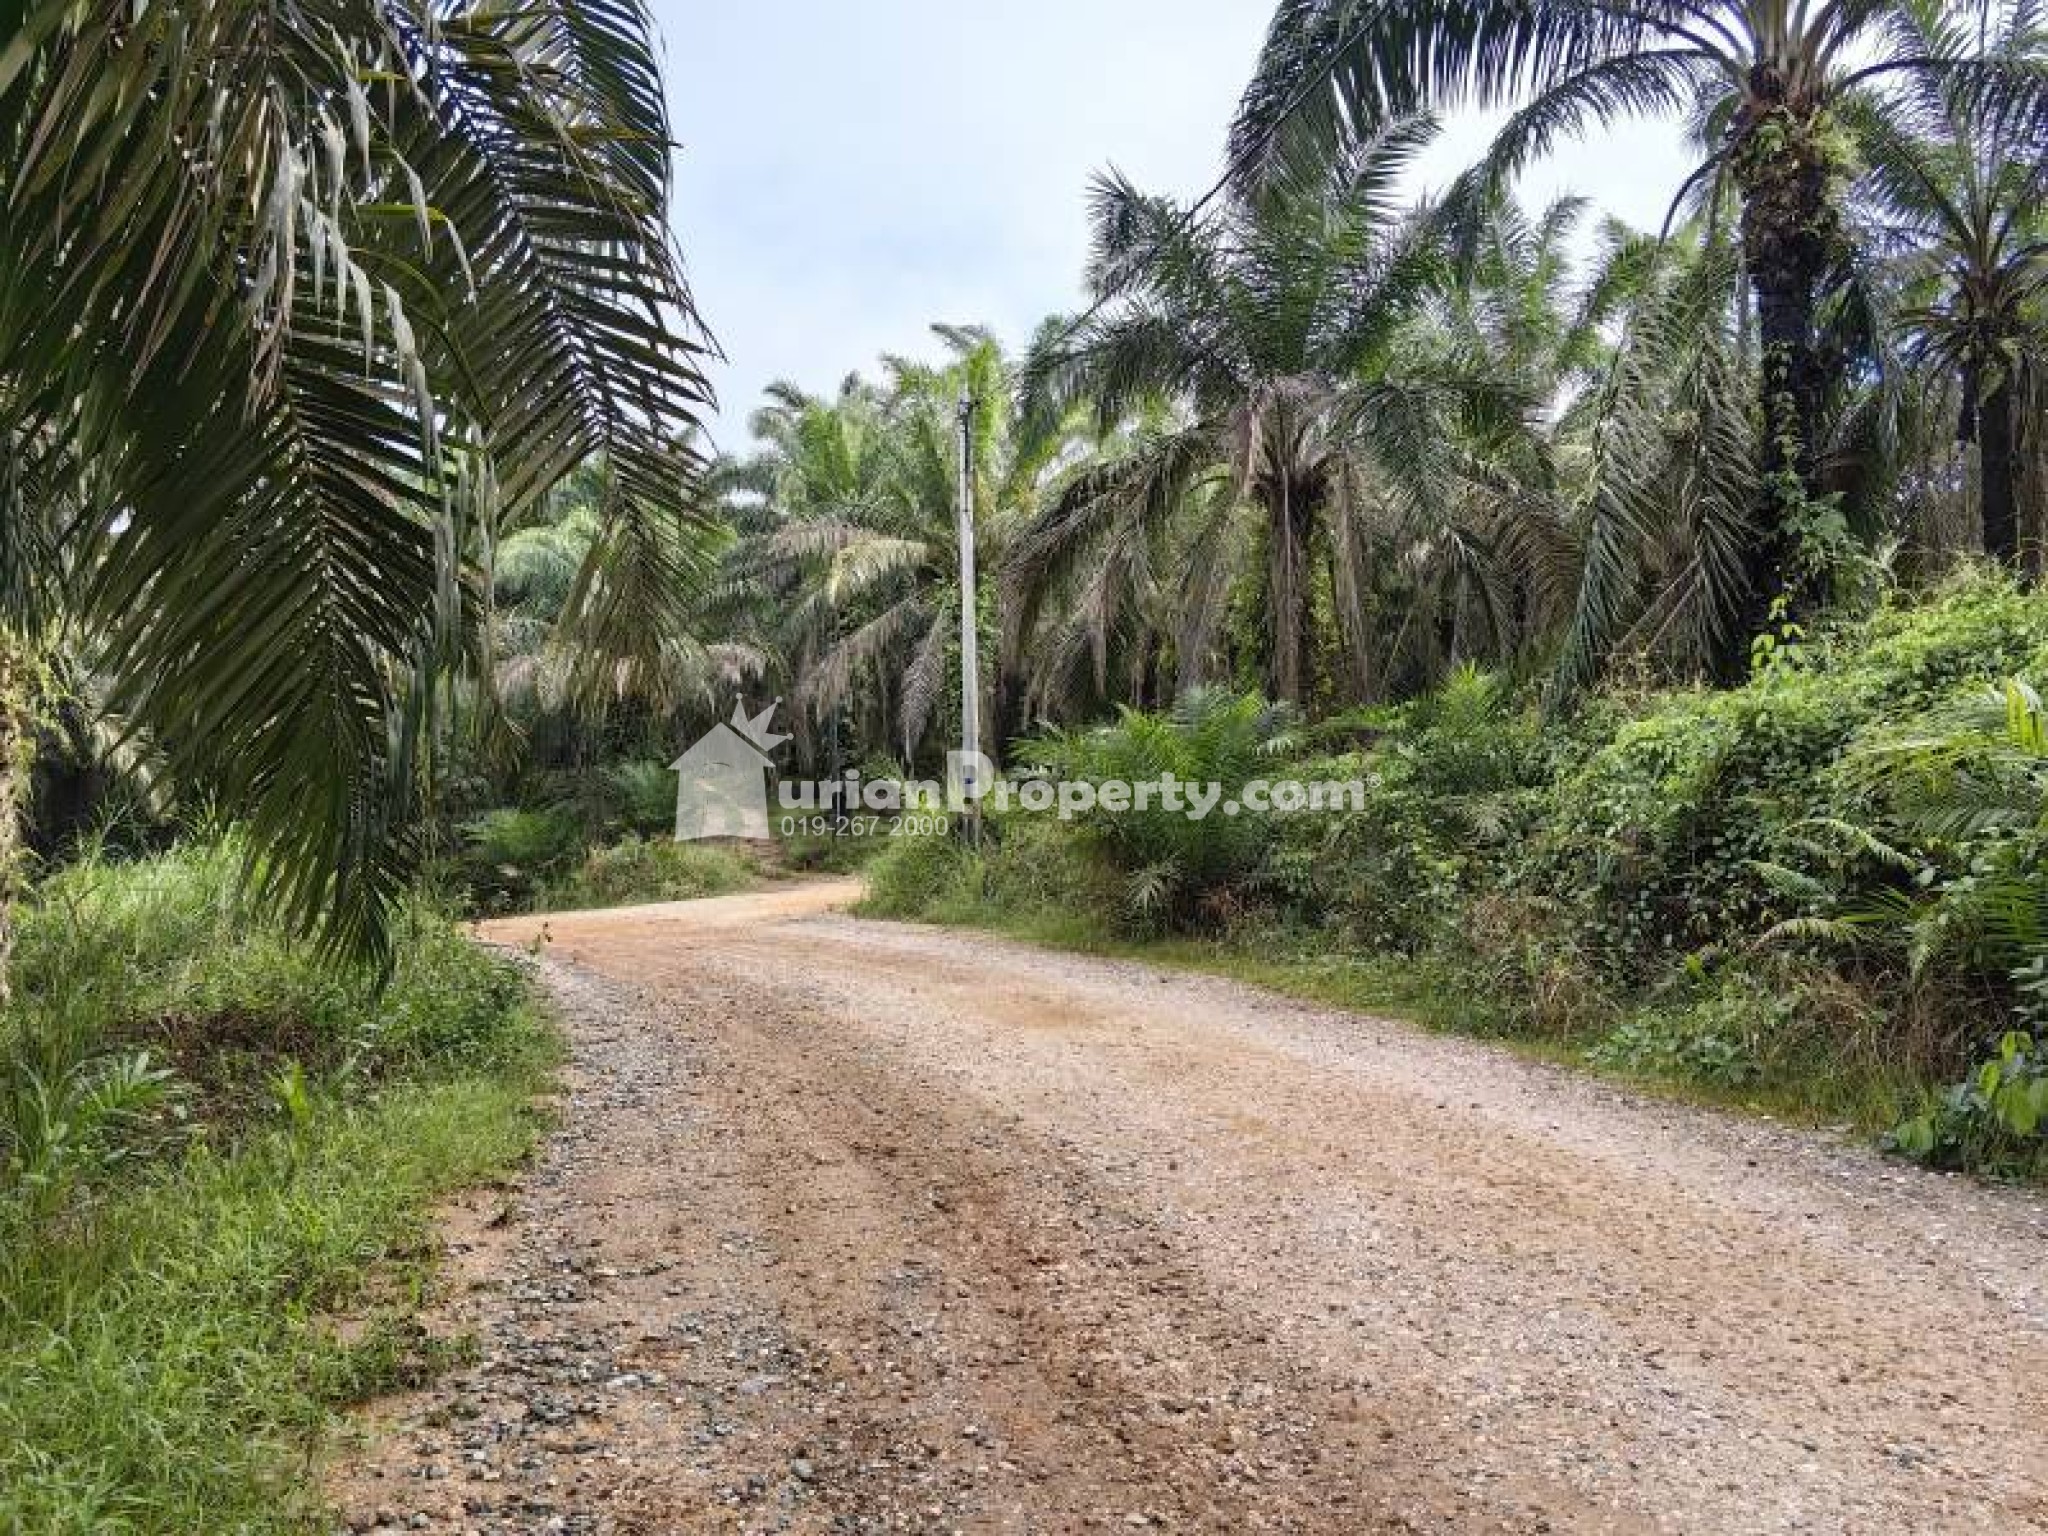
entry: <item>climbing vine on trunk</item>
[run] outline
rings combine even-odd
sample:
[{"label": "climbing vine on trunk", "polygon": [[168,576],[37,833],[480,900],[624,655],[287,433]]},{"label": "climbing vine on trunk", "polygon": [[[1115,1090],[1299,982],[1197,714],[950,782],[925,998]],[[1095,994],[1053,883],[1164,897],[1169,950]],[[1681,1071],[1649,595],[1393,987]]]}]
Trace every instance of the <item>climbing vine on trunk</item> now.
[{"label": "climbing vine on trunk", "polygon": [[1819,595],[1838,516],[1829,505],[1822,483],[1821,450],[1830,373],[1819,340],[1818,309],[1842,254],[1841,185],[1848,160],[1847,148],[1825,111],[1784,100],[1760,67],[1752,86],[1757,98],[1770,104],[1747,112],[1732,162],[1742,197],[1741,229],[1744,265],[1757,306],[1763,451],[1759,524],[1750,550],[1744,635],[1759,632],[1774,600],[1784,597],[1796,610]]}]

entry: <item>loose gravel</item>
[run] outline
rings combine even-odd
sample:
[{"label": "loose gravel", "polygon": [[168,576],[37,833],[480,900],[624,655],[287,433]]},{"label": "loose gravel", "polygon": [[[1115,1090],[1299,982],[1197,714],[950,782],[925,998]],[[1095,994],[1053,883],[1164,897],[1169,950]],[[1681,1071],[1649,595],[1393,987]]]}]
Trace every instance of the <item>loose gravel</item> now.
[{"label": "loose gravel", "polygon": [[1923,1174],[1814,1133],[1648,1099],[1478,1044],[1293,1002],[1225,981],[834,914],[853,889],[839,882],[694,903],[496,923],[486,937],[540,948],[574,1046],[560,1129],[516,1190],[479,1192],[448,1212],[445,1290],[433,1327],[476,1336],[477,1359],[427,1390],[378,1405],[330,1485],[352,1531],[596,1532],[1173,1531],[2048,1532],[2048,1210],[2036,1196]]}]

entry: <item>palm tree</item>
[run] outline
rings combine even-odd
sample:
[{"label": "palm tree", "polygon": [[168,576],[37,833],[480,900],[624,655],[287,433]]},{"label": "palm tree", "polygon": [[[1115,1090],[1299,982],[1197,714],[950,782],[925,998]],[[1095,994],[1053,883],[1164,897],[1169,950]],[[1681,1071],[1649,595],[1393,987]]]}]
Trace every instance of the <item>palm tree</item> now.
[{"label": "palm tree", "polygon": [[[1049,443],[1016,418],[1009,366],[993,338],[979,329],[937,326],[951,359],[938,366],[887,357],[882,385],[849,378],[836,401],[824,402],[782,385],[753,423],[768,456],[752,473],[767,495],[770,518],[735,553],[737,585],[772,592],[781,611],[771,634],[807,719],[816,727],[850,711],[858,743],[913,763],[940,716],[959,636],[956,434],[960,399],[973,398],[975,531],[987,569],[999,560],[1008,532],[1031,507]],[[978,622],[989,623],[986,594],[976,594]]]},{"label": "palm tree", "polygon": [[1079,455],[1053,475],[1040,508],[1007,549],[1000,584],[1001,631],[993,738],[1005,746],[1029,723],[1091,720],[1120,703],[1153,709],[1224,669],[1214,654],[1231,596],[1231,577],[1252,562],[1256,532],[1225,476],[1212,475],[1178,488],[1169,480],[1157,501],[1142,488],[1163,439],[1187,427],[1186,414],[1162,400],[1103,430],[1087,431],[1084,413],[1075,413]]},{"label": "palm tree", "polygon": [[[458,692],[454,715],[469,714],[463,746],[480,746],[490,767],[557,773],[586,770],[604,753],[629,748],[654,757],[701,732],[731,705],[728,695],[760,674],[761,658],[747,645],[709,637],[721,633],[712,573],[732,536],[723,511],[677,552],[704,575],[687,590],[615,591],[616,584],[645,573],[614,541],[602,511],[618,492],[608,465],[594,460],[571,475],[490,550],[491,601],[487,623],[489,678]],[[592,617],[616,613],[634,631],[615,640],[591,637]],[[705,470],[701,487],[708,503],[728,476],[721,460]]]},{"label": "palm tree", "polygon": [[[287,8],[224,0],[174,6],[33,0],[9,7],[0,55],[0,509],[1,693],[18,702],[31,642],[66,615],[105,635],[116,708],[155,737],[184,781],[203,783],[249,825],[263,883],[292,917],[343,943],[372,943],[409,867],[422,721],[435,706],[434,678],[476,651],[475,553],[489,529],[598,453],[612,466],[614,489],[601,513],[613,572],[589,602],[593,634],[622,634],[618,605],[640,593],[681,589],[690,453],[682,435],[707,393],[694,359],[704,346],[666,225],[667,136],[657,59],[643,5],[545,0],[514,7],[306,0]],[[0,727],[0,760],[13,758],[19,708]]]},{"label": "palm tree", "polygon": [[1585,684],[1617,651],[1648,657],[1679,676],[1707,673],[1740,648],[1758,457],[1750,388],[1754,376],[1737,313],[1740,256],[1724,229],[1692,226],[1655,245],[1655,258],[1631,293],[1621,315],[1621,340],[1605,381],[1586,403],[1590,451],[1578,585],[1559,663],[1559,681],[1569,690]]},{"label": "palm tree", "polygon": [[[1856,204],[1883,275],[1903,295],[1900,317],[1913,338],[1910,351],[1919,370],[1948,376],[1959,392],[1955,440],[1978,453],[1983,548],[1993,559],[2014,566],[2020,557],[2019,467],[2027,447],[2024,428],[2042,411],[2048,380],[2048,223],[2042,197],[2048,189],[2048,160],[2013,134],[2012,124],[1954,81],[1934,76],[1909,95],[1887,99],[1851,99],[1844,114],[1865,165]],[[1931,55],[1960,53],[1974,44],[1960,20],[1915,13],[1911,23],[1927,28],[1923,50]],[[2015,15],[1985,41],[1988,55],[2018,61],[2034,43]]]},{"label": "palm tree", "polygon": [[1424,525],[1397,560],[1412,589],[1404,601],[1385,606],[1397,626],[1385,642],[1398,692],[1432,687],[1464,661],[1514,668],[1553,637],[1576,601],[1584,559],[1583,514],[1597,463],[1597,432],[1615,352],[1609,334],[1630,317],[1653,286],[1660,265],[1657,243],[1612,220],[1604,224],[1591,262],[1575,263],[1571,249],[1587,207],[1579,198],[1561,198],[1531,216],[1506,197],[1470,211],[1461,234],[1462,258],[1403,340],[1404,366],[1441,375],[1489,378],[1494,399],[1524,406],[1522,411],[1469,411],[1448,421],[1460,469],[1432,525]]},{"label": "palm tree", "polygon": [[[1372,523],[1431,517],[1441,502],[1447,413],[1473,396],[1472,379],[1393,367],[1403,333],[1440,273],[1434,230],[1427,217],[1397,218],[1392,205],[1399,178],[1434,130],[1426,119],[1397,122],[1323,173],[1258,198],[1233,202],[1210,224],[1113,176],[1097,182],[1094,200],[1093,312],[1041,344],[1029,362],[1027,414],[1056,417],[1082,402],[1093,409],[1101,432],[1152,413],[1152,424],[1073,476],[1023,536],[1009,574],[1021,623],[1051,591],[1074,587],[1079,569],[1142,571],[1171,526],[1186,623],[1177,645],[1182,688],[1204,680],[1205,655],[1244,556],[1262,554],[1259,633],[1267,687],[1275,697],[1300,704],[1314,687],[1316,556],[1327,554],[1333,601],[1354,667],[1362,676],[1373,664],[1364,619]],[[1255,508],[1257,526],[1244,536],[1239,513]]]},{"label": "palm tree", "polygon": [[1247,186],[1265,185],[1297,163],[1305,149],[1328,154],[1421,106],[1467,102],[1486,107],[1516,103],[1473,187],[1495,188],[1564,135],[1635,114],[1689,114],[1705,143],[1705,158],[1683,188],[1732,186],[1740,204],[1741,250],[1761,340],[1759,497],[1763,517],[1745,560],[1746,609],[1753,628],[1773,597],[1806,591],[1814,573],[1802,568],[1801,543],[1822,498],[1818,447],[1824,410],[1839,369],[1818,344],[1817,311],[1845,256],[1840,200],[1851,149],[1836,112],[1844,95],[1892,77],[1945,80],[1991,103],[2031,157],[2040,156],[2048,90],[2038,37],[2016,58],[1926,52],[1942,0],[1535,0],[1282,0],[1234,130],[1233,164]]}]

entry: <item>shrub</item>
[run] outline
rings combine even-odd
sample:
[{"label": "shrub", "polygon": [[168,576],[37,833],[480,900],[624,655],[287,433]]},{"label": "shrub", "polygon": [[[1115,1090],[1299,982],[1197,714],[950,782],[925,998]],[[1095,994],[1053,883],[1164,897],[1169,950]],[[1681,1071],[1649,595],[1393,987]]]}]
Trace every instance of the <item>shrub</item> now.
[{"label": "shrub", "polygon": [[929,921],[1010,924],[1041,930],[1063,921],[1121,912],[1123,881],[1076,828],[1049,815],[1013,810],[985,815],[980,849],[970,846],[958,822],[947,833],[903,832],[891,836],[867,867],[867,892],[859,909],[864,915]]},{"label": "shrub", "polygon": [[[1292,715],[1254,695],[1234,695],[1215,689],[1195,689],[1184,695],[1169,712],[1155,714],[1122,707],[1115,723],[1082,731],[1054,732],[1024,747],[1018,756],[1062,779],[1135,784],[1161,781],[1169,773],[1182,784],[1219,785],[1225,801],[1235,799],[1251,779],[1271,777],[1297,742],[1288,732]],[[1155,803],[1119,811],[1096,809],[1074,824],[1124,877],[1124,919],[1141,927],[1182,926],[1196,919],[1206,897],[1250,880],[1263,864],[1273,818],[1246,810],[1231,816],[1220,804],[1202,819]]]},{"label": "shrub", "polygon": [[978,868],[967,848],[951,832],[901,831],[888,838],[884,849],[867,865],[867,890],[859,910],[872,916],[914,919],[932,917],[941,905],[956,902],[973,879],[972,889],[979,893]]},{"label": "shrub", "polygon": [[564,910],[690,899],[742,890],[756,882],[756,867],[742,855],[725,845],[630,837],[615,845],[591,850],[571,872],[546,886],[538,895],[538,910]]},{"label": "shrub", "polygon": [[1795,668],[1775,669],[1734,690],[1683,690],[1653,699],[1578,767],[1559,777],[1542,820],[1531,872],[1553,894],[1577,893],[1589,942],[1615,975],[1641,981],[1690,951],[1737,945],[1807,908],[1777,875],[1810,859],[1815,819],[1861,816],[1865,796],[1843,765],[1854,744],[1993,678],[2004,664],[2048,658],[2048,606],[1999,579],[1960,583],[1919,606],[1894,606],[1831,637]]},{"label": "shrub", "polygon": [[1120,879],[1075,827],[1049,815],[1017,811],[989,818],[980,859],[980,897],[991,909],[1006,918],[1024,920],[1046,915],[1114,911],[1123,887]]},{"label": "shrub", "polygon": [[603,776],[612,808],[612,819],[625,831],[639,837],[653,837],[674,830],[678,777],[665,763],[654,760],[628,760],[608,765]]},{"label": "shrub", "polygon": [[457,873],[478,907],[487,912],[518,910],[528,905],[543,884],[570,860],[584,835],[576,818],[564,809],[537,810],[503,806],[483,813],[462,824],[463,851]]},{"label": "shrub", "polygon": [[2017,1173],[2038,1171],[2048,1159],[2048,1050],[2030,1034],[2012,1030],[2002,1037],[1994,1053],[1968,1077],[1933,1094],[1921,1110],[1894,1127],[1886,1144],[1906,1156],[1942,1168],[1975,1168]]},{"label": "shrub", "polygon": [[362,1300],[379,1267],[418,1261],[432,1195],[502,1169],[531,1143],[538,1121],[530,1105],[551,1053],[516,968],[463,941],[447,919],[417,903],[396,922],[391,974],[340,963],[293,939],[239,893],[243,848],[232,837],[128,864],[93,857],[46,880],[20,910],[14,998],[0,1019],[0,1528],[45,1531],[301,1530],[318,1525],[317,1490],[302,1473],[331,1404],[391,1385],[419,1361],[392,1341],[403,1336],[402,1301],[373,1304],[365,1337],[346,1341],[318,1322],[322,1310]]}]

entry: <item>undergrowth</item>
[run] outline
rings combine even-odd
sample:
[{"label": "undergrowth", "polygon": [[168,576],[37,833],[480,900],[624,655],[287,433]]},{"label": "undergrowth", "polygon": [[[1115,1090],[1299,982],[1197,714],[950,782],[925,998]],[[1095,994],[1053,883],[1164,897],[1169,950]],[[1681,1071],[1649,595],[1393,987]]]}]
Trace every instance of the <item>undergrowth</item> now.
[{"label": "undergrowth", "polygon": [[321,1528],[313,1466],[334,1408],[422,1376],[438,1356],[411,1320],[429,1254],[427,1210],[434,1195],[505,1171],[533,1145],[555,1045],[517,970],[466,942],[448,921],[420,906],[403,915],[390,979],[318,958],[238,895],[241,849],[230,839],[124,865],[89,856],[47,881],[21,913],[14,1000],[0,1021],[0,1529],[46,1532],[294,1530]]},{"label": "undergrowth", "polygon": [[760,867],[736,850],[723,845],[630,837],[619,843],[589,850],[571,869],[542,885],[534,904],[534,911],[560,911],[690,899],[740,891],[759,883]]}]

